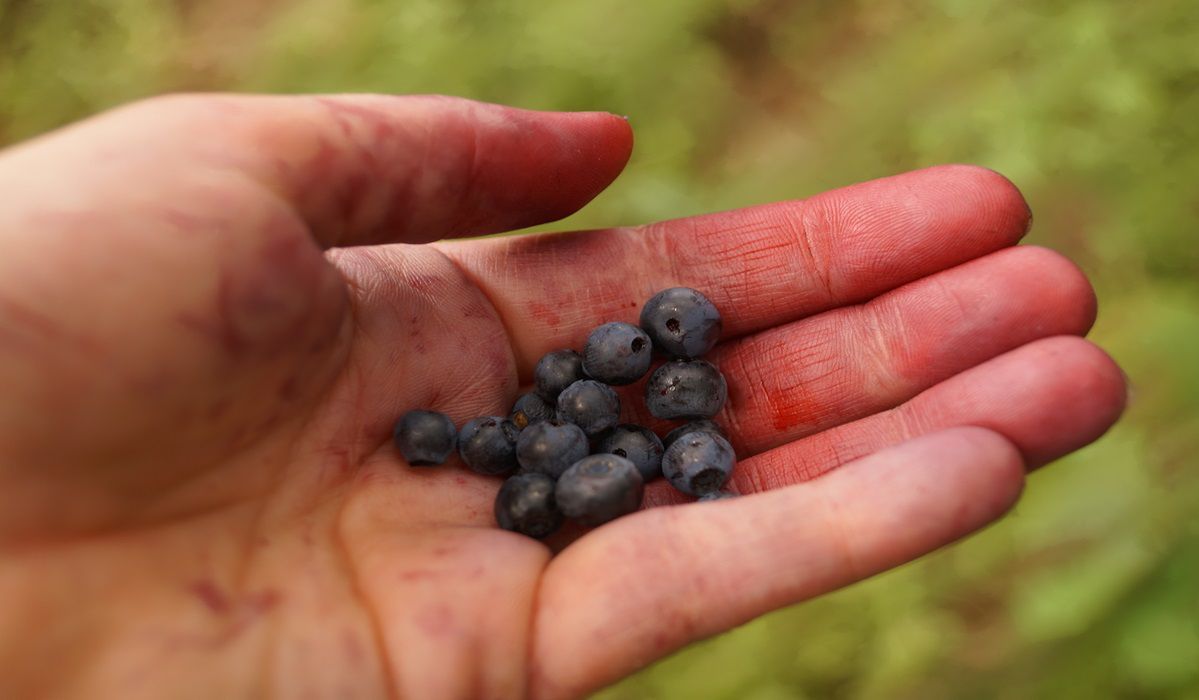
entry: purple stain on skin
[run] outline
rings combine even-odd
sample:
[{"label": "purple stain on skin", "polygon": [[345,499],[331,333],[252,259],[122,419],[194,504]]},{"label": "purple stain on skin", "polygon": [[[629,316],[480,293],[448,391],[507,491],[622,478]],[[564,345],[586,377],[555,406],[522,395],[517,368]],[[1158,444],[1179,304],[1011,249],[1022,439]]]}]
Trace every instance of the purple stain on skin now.
[{"label": "purple stain on skin", "polygon": [[272,589],[266,589],[252,593],[238,599],[233,598],[210,579],[202,579],[193,582],[187,586],[187,590],[214,615],[225,617],[231,616],[251,620],[268,612],[278,605],[281,600],[281,593]]},{"label": "purple stain on skin", "polygon": [[549,304],[538,302],[532,302],[529,308],[534,318],[546,325],[552,328],[556,328],[560,326],[561,322],[561,318]]},{"label": "purple stain on skin", "polygon": [[362,663],[365,658],[366,653],[362,643],[352,629],[344,629],[342,635],[342,645],[345,656],[350,663],[354,665],[358,665]]},{"label": "purple stain on skin", "polygon": [[232,406],[232,399],[228,397],[224,397],[211,404],[205,412],[205,418],[210,422],[217,422],[224,417]]},{"label": "purple stain on skin", "polygon": [[213,613],[219,615],[227,615],[232,608],[231,600],[210,580],[205,579],[191,583],[188,588],[191,593]]},{"label": "purple stain on skin", "polygon": [[32,346],[33,351],[48,349],[60,350],[67,348],[74,352],[85,352],[94,355],[107,355],[104,346],[94,338],[84,334],[72,332],[51,317],[10,299],[0,297],[0,336],[7,345],[19,343]]},{"label": "purple stain on skin", "polygon": [[434,637],[443,637],[454,633],[456,629],[455,617],[449,608],[441,603],[424,609],[417,613],[415,620],[419,628],[428,635]]},{"label": "purple stain on skin", "polygon": [[266,613],[273,609],[279,604],[281,597],[278,591],[271,589],[266,589],[261,591],[251,594],[245,598],[243,602],[244,608],[250,617],[256,617]]},{"label": "purple stain on skin", "polygon": [[463,317],[468,319],[472,318],[485,319],[490,319],[491,316],[487,308],[480,302],[475,301],[467,305],[463,311]]},{"label": "purple stain on skin", "polygon": [[278,393],[278,397],[285,402],[290,402],[294,401],[300,397],[300,393],[301,377],[297,374],[293,374],[285,379],[279,388]]},{"label": "purple stain on skin", "polygon": [[426,569],[417,569],[399,572],[398,580],[407,582],[425,580],[436,580],[439,576],[438,572]]},{"label": "purple stain on skin", "polygon": [[175,315],[176,322],[221,346],[231,360],[240,360],[252,350],[258,355],[271,355],[304,334],[304,329],[312,327],[315,315],[319,320],[329,315],[318,301],[328,288],[323,277],[331,273],[313,242],[303,234],[294,218],[281,215],[262,223],[262,234],[267,238],[251,261],[240,260],[226,265],[218,275],[214,305],[206,309],[183,310]]}]

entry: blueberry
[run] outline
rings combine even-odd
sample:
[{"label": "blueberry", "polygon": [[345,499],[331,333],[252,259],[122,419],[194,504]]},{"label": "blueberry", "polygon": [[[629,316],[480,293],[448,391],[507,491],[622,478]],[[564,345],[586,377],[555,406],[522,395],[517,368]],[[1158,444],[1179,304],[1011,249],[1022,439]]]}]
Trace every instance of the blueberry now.
[{"label": "blueberry", "polygon": [[459,436],[459,452],[462,459],[473,471],[487,475],[503,475],[513,471],[518,467],[515,449],[516,442],[520,432],[512,422],[498,416],[475,418],[464,425]]},{"label": "blueberry", "polygon": [[494,508],[495,518],[501,528],[541,539],[556,531],[564,519],[555,502],[555,483],[553,479],[539,473],[525,473],[507,478],[497,494]]},{"label": "blueberry", "polygon": [[652,358],[652,345],[649,337],[644,331],[628,323],[613,322],[600,325],[590,333],[583,350],[583,370],[590,377],[610,385],[626,385],[637,381],[648,371]]},{"label": "blueberry", "polygon": [[722,374],[711,364],[702,360],[676,360],[665,363],[655,370],[646,384],[645,393],[646,404],[652,415],[664,419],[710,418],[719,412],[727,399],[727,384]]},{"label": "blueberry", "polygon": [[509,415],[509,419],[521,430],[536,422],[548,420],[555,416],[555,405],[535,393],[527,393],[520,396],[515,403]]},{"label": "blueberry", "polygon": [[645,427],[628,424],[622,424],[603,434],[598,443],[596,452],[612,454],[628,459],[638,470],[646,483],[661,475],[661,461],[664,450],[662,442],[654,433]]},{"label": "blueberry", "polygon": [[693,496],[702,496],[711,492],[720,490],[730,477],[735,463],[735,457],[732,447],[725,438],[710,432],[692,432],[680,436],[664,453],[662,464],[663,475],[678,490]]},{"label": "blueberry", "polygon": [[536,423],[523,430],[517,442],[516,452],[519,463],[526,472],[540,473],[556,479],[569,467],[589,454],[589,444],[587,436],[581,428],[576,425],[555,419]]},{"label": "blueberry", "polygon": [[714,347],[720,335],[722,327],[721,315],[713,303],[696,289],[677,287],[660,291],[646,303],[640,314],[640,326],[650,337],[656,350],[672,358],[695,358],[703,355]]},{"label": "blueberry", "polygon": [[722,490],[708,492],[698,497],[696,502],[705,502],[729,499],[737,497],[738,495]]},{"label": "blueberry", "polygon": [[643,492],[643,481],[637,469],[629,460],[610,454],[596,454],[584,458],[570,467],[557,482],[555,496],[559,508],[563,514],[588,527],[596,526],[636,510],[640,505]]},{"label": "blueberry", "polygon": [[394,443],[410,466],[430,466],[443,464],[455,447],[457,435],[453,422],[444,414],[425,410],[413,410],[404,414],[396,423],[393,433]]},{"label": "blueberry", "polygon": [[594,437],[618,423],[620,411],[620,400],[614,390],[607,385],[593,380],[580,380],[567,387],[559,396],[557,402],[558,418],[578,425],[590,437]]},{"label": "blueberry", "polygon": [[575,382],[586,378],[583,369],[581,356],[573,350],[565,349],[550,352],[543,356],[536,365],[534,372],[534,380],[537,394],[548,401],[555,401],[561,392]]},{"label": "blueberry", "polygon": [[690,432],[712,432],[719,435],[727,440],[728,436],[727,432],[719,424],[712,420],[708,419],[701,419],[686,423],[670,431],[663,439],[664,448],[669,448],[678,437]]}]

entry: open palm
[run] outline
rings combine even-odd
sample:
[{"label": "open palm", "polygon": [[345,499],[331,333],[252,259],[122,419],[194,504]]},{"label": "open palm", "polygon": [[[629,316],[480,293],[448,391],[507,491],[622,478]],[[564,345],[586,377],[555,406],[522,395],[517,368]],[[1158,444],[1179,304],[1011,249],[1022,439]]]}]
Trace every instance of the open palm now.
[{"label": "open palm", "polygon": [[[565,216],[587,202],[618,174],[632,149],[628,124],[612,115],[535,113],[445,98],[188,96],[158,99],[119,110],[0,154],[0,574],[0,695],[115,697],[570,697],[608,683],[690,642],[906,561],[966,534],[1001,515],[1018,497],[1025,472],[1096,439],[1117,418],[1124,398],[1123,376],[1103,352],[1082,339],[1096,312],[1091,287],[1072,264],[1049,250],[1014,246],[1028,228],[1029,212],[1016,188],[991,171],[961,166],[933,168],[796,201],[634,228],[440,243],[429,241],[512,229]],[[495,528],[490,507],[500,482],[460,467],[410,470],[389,445],[390,425],[400,413],[415,407],[446,411],[456,422],[506,411],[541,353],[580,342],[601,321],[634,320],[643,300],[676,284],[702,289],[724,313],[726,339],[712,355],[731,386],[723,415],[741,461],[731,487],[745,498],[645,510],[584,534],[564,533],[550,546]],[[682,502],[660,482],[647,488],[647,506]],[[647,416],[628,392],[624,420],[664,427]]]}]

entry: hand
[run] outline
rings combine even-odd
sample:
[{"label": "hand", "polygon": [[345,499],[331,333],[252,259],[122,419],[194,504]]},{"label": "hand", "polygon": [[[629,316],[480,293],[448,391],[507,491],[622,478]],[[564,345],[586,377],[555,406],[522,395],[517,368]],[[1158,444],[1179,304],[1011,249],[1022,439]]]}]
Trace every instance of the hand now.
[{"label": "hand", "polygon": [[[1125,396],[1122,374],[1103,352],[1081,338],[1095,317],[1093,291],[1075,266],[1049,250],[1014,246],[1029,226],[1029,211],[1015,187],[989,170],[942,166],[784,203],[628,229],[436,243],[438,239],[508,230],[562,217],[586,203],[618,174],[632,149],[629,124],[611,115],[535,113],[445,98],[192,96],[156,99],[112,112],[0,155],[0,604],[0,696],[161,697],[569,697],[614,681],[690,642],[902,563],[967,534],[1003,514],[1019,496],[1025,472],[1094,440],[1118,417]],[[741,458],[733,488],[749,497],[642,511],[590,532],[553,557],[547,545],[495,528],[491,503],[500,482],[460,468],[409,469],[390,446],[390,426],[405,409],[443,410],[457,422],[505,411],[543,352],[580,343],[600,321],[633,319],[651,293],[676,284],[704,290],[724,312],[726,339],[713,356],[730,381],[730,401],[722,416]],[[647,489],[647,505],[673,500],[659,482]],[[649,422],[636,400],[628,400],[626,419]]]}]

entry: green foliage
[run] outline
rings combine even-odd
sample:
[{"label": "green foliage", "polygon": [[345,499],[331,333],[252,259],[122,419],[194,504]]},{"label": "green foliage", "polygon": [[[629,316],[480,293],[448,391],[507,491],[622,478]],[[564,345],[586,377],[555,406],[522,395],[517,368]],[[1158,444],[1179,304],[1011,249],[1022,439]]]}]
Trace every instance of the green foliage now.
[{"label": "green foliage", "polygon": [[734,0],[595,0],[586,3],[459,0],[301,0],[264,2],[161,0],[0,0],[0,143],[23,138],[119,102],[171,89],[442,92],[538,108],[607,110],[630,115],[639,143],[628,173],[606,194],[563,226],[582,227],[632,223],[794,197],[923,165],[949,161],[981,163],[1006,173],[1025,190],[1038,219],[1029,241],[1063,250],[1095,279],[1102,310],[1094,335],[1124,365],[1134,384],[1129,415],[1107,438],[1031,478],[1027,495],[1010,518],[957,547],[820,600],[775,613],[675,656],[601,694],[606,698],[1191,698],[1199,696],[1199,475],[1199,247],[1194,243],[1199,217],[1199,14],[1189,2],[1100,3],[1086,0],[935,0],[931,2]]}]

